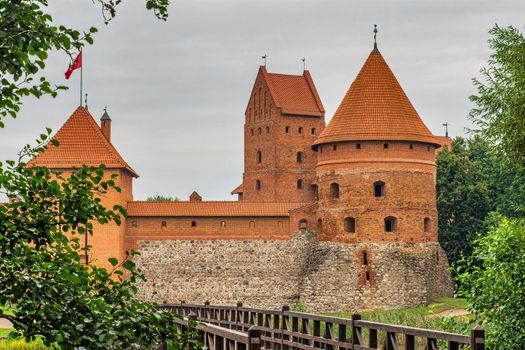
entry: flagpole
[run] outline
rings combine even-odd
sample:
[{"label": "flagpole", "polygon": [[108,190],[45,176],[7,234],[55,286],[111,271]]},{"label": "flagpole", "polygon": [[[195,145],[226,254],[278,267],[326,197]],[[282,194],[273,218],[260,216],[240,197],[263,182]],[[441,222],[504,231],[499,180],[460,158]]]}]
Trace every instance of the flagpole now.
[{"label": "flagpole", "polygon": [[[82,95],[83,89],[83,85],[82,87],[83,81],[83,62],[82,62],[81,66],[80,81],[80,105],[82,108],[82,101],[83,93]],[[82,54],[82,50],[80,50],[80,54]],[[83,59],[81,60],[83,61]]]}]

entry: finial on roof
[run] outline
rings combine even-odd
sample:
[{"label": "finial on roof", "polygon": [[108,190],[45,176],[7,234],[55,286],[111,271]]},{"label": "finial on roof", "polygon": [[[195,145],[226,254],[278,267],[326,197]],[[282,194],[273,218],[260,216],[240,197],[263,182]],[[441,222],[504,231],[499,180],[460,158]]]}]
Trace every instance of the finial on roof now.
[{"label": "finial on roof", "polygon": [[373,29],[374,35],[374,48],[372,52],[379,52],[377,45],[377,32],[378,34],[377,24],[374,24],[374,31]]},{"label": "finial on roof", "polygon": [[444,126],[446,131],[445,136],[446,137],[448,138],[449,137],[448,130],[449,123],[447,122],[442,124],[444,125],[442,126]]},{"label": "finial on roof", "polygon": [[107,106],[105,106],[103,115],[102,116],[100,120],[102,121],[107,120],[111,121],[111,119],[108,114],[107,111]]},{"label": "finial on roof", "polygon": [[267,58],[269,57],[268,54],[264,54],[262,57],[263,60],[264,58],[264,67],[266,67],[267,63]]},{"label": "finial on roof", "polygon": [[303,73],[306,69],[306,58],[304,57],[302,58],[303,66]]},{"label": "finial on roof", "polygon": [[84,105],[86,106],[84,106],[87,111],[88,109],[88,95],[86,92],[85,97]]}]

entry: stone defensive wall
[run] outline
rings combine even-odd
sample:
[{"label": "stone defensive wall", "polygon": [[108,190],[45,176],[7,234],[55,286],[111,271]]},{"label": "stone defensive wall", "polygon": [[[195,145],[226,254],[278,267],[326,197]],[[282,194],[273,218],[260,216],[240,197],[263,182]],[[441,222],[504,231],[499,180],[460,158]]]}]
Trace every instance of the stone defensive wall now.
[{"label": "stone defensive wall", "polygon": [[139,286],[139,296],[144,299],[168,303],[177,303],[183,300],[188,303],[203,303],[207,301],[217,305],[232,305],[241,300],[246,307],[277,308],[302,301],[311,312],[412,307],[428,304],[432,298],[453,295],[453,287],[446,255],[438,243],[391,243],[387,244],[369,243],[349,244],[345,243],[319,242],[313,233],[301,230],[289,240],[151,240],[137,241],[141,255],[134,259],[149,280]]}]

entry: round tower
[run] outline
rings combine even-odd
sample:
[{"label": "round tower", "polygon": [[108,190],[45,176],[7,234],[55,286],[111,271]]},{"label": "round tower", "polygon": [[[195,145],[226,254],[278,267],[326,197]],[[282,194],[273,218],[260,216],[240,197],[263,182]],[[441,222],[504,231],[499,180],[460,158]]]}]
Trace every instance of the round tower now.
[{"label": "round tower", "polygon": [[417,113],[375,44],[374,49],[349,89],[327,127],[313,144],[313,149],[317,151],[316,175],[319,192],[318,225],[319,238],[323,240],[357,243],[406,242],[437,242],[436,175],[435,151],[439,144]]}]

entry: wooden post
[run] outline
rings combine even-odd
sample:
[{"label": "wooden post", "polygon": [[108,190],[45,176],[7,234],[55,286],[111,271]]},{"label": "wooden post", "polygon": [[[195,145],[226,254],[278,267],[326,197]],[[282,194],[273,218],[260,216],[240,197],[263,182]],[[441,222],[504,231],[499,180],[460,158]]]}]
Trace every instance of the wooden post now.
[{"label": "wooden post", "polygon": [[284,334],[284,330],[289,331],[290,327],[289,326],[289,316],[285,314],[290,311],[290,307],[287,305],[283,305],[281,311],[281,350],[287,350],[289,347],[283,343],[285,340],[289,340],[289,336],[288,336]]},{"label": "wooden post", "polygon": [[356,345],[362,345],[361,338],[361,328],[356,326],[355,321],[357,321],[361,320],[361,315],[359,314],[353,314],[352,317],[352,349],[356,349]]},{"label": "wooden post", "polygon": [[240,330],[241,328],[239,324],[240,320],[242,323],[242,316],[240,308],[242,308],[243,304],[242,302],[237,302],[237,303],[235,311],[235,328],[236,330]]},{"label": "wooden post", "polygon": [[481,327],[477,326],[471,330],[471,350],[483,350],[485,349],[484,344],[485,334],[484,330]]},{"label": "wooden post", "polygon": [[248,331],[248,345],[247,350],[260,350],[261,348],[261,330],[255,328],[255,326],[252,326]]}]

